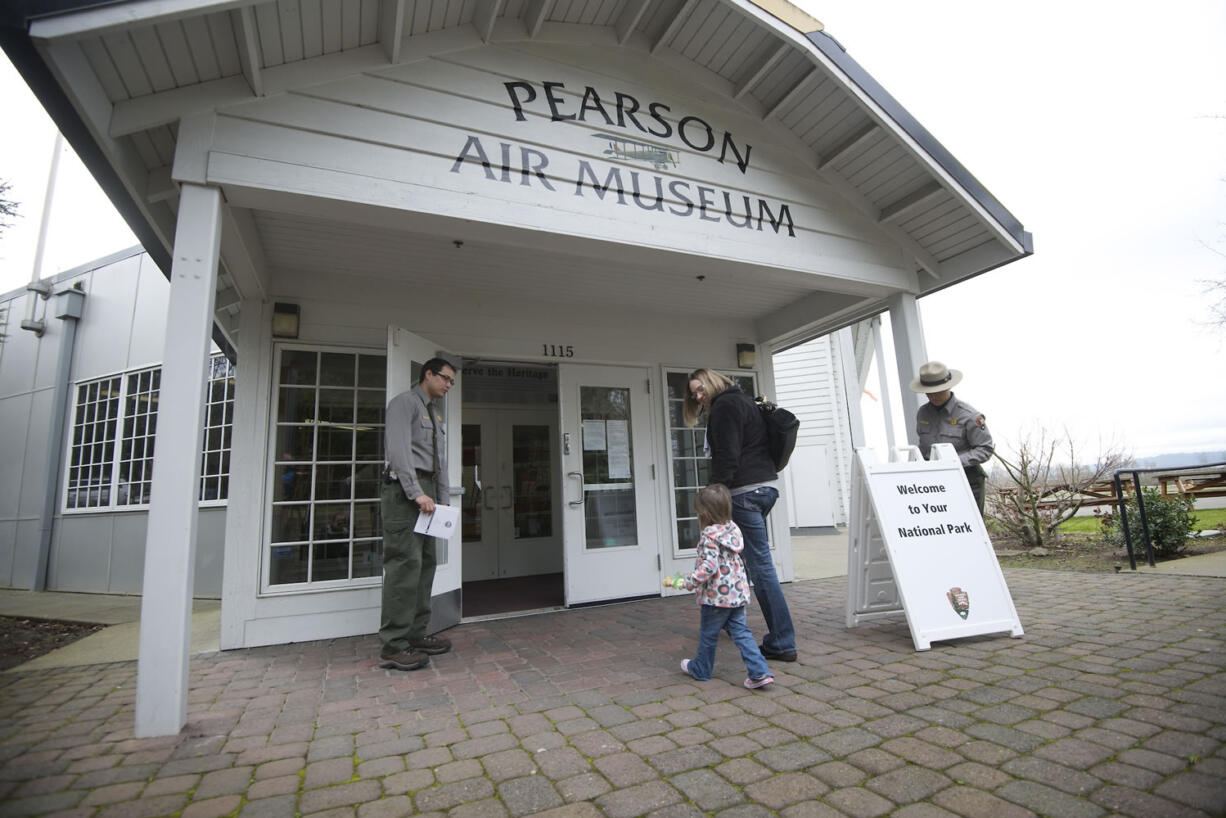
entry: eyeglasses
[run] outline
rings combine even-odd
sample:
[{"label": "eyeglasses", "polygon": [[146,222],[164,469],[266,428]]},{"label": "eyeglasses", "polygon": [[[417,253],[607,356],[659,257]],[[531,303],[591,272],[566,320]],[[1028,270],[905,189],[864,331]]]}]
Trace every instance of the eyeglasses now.
[{"label": "eyeglasses", "polygon": [[454,377],[446,375],[441,372],[435,372],[434,375],[440,378],[446,382],[450,386],[454,386],[456,381]]}]

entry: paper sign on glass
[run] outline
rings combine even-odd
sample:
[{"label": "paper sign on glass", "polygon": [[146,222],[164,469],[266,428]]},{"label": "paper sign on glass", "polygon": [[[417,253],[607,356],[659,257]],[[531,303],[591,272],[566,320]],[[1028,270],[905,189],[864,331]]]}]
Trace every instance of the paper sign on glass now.
[{"label": "paper sign on glass", "polygon": [[443,539],[450,539],[459,529],[460,508],[456,506],[436,504],[434,513],[428,514],[419,514],[413,532]]}]

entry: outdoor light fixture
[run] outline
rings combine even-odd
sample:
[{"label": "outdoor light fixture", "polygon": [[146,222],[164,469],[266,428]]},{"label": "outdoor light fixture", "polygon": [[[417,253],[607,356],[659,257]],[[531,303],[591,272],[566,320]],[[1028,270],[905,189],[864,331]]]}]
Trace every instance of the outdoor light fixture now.
[{"label": "outdoor light fixture", "polygon": [[274,312],[272,322],[272,337],[295,339],[299,336],[300,307],[296,304],[277,302],[274,305]]},{"label": "outdoor light fixture", "polygon": [[736,350],[738,366],[743,369],[753,369],[756,364],[756,352],[754,344],[749,344],[737,343]]}]

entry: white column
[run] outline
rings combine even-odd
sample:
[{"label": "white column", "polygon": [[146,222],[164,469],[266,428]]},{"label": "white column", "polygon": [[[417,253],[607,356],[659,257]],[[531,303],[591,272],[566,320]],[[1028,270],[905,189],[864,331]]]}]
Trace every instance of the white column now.
[{"label": "white column", "polygon": [[837,331],[837,337],[842,377],[843,396],[847,407],[852,450],[865,446],[866,442],[860,400],[863,390],[857,374],[854,351],[854,337],[851,327],[845,327]]},{"label": "white column", "polygon": [[221,222],[221,195],[217,188],[183,183],[179,201],[158,408],[153,487],[148,519],[142,601],[137,683],[135,736],[145,737],[177,734],[186,721],[192,602],[204,402],[206,386],[205,362],[209,353],[219,257]]},{"label": "white column", "polygon": [[920,404],[920,396],[909,389],[909,382],[918,375],[919,367],[927,361],[927,357],[921,321],[915,297],[908,293],[897,293],[888,299],[897,368],[900,385],[900,392],[908,443],[912,445],[918,445],[915,429],[915,417]]}]

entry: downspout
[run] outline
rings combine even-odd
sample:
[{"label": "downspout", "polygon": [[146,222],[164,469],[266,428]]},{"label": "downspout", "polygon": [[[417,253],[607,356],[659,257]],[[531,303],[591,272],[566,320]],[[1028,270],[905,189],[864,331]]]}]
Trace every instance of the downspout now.
[{"label": "downspout", "polygon": [[77,327],[82,313],[85,294],[78,281],[74,287],[57,293],[55,316],[63,321],[57,364],[48,451],[44,499],[40,522],[40,538],[34,578],[30,591],[44,591],[46,587],[55,509],[57,504],[60,470],[62,459],[65,421]]}]

